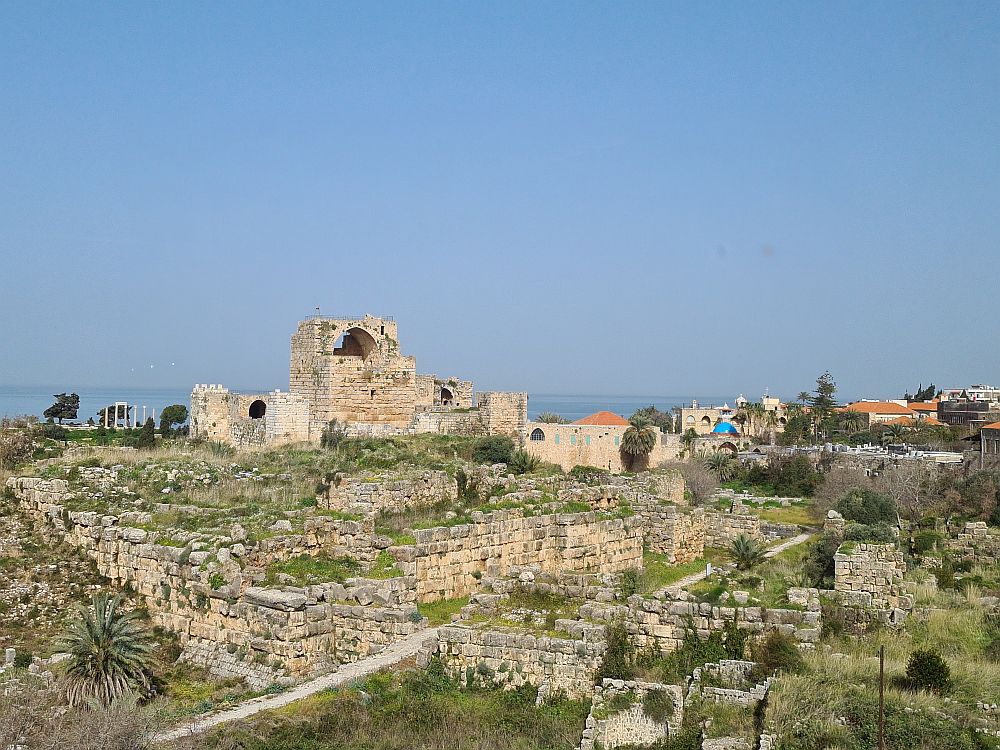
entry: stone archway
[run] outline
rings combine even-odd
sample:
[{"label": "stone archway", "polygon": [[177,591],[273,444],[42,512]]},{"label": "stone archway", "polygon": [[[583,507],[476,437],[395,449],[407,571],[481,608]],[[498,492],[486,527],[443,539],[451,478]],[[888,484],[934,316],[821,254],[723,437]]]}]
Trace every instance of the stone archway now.
[{"label": "stone archway", "polygon": [[454,396],[452,391],[447,387],[441,387],[439,397],[440,404],[443,406],[454,406]]},{"label": "stone archway", "polygon": [[260,399],[255,399],[250,405],[248,411],[248,416],[252,419],[262,419],[266,413],[266,403]]},{"label": "stone archway", "polygon": [[738,454],[738,447],[733,443],[728,441],[723,443],[718,446],[717,450],[721,452],[724,451],[728,451],[734,456]]},{"label": "stone archway", "polygon": [[333,356],[350,357],[359,357],[366,360],[377,348],[377,344],[373,336],[367,331],[358,327],[353,327],[341,334],[336,341],[333,351]]}]

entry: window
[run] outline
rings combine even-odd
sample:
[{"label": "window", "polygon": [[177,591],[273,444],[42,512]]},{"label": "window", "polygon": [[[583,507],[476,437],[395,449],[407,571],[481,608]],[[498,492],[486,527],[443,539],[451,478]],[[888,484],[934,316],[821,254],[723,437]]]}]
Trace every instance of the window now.
[{"label": "window", "polygon": [[695,417],[692,415],[688,415],[686,419],[686,423],[689,424],[694,424],[695,422]]},{"label": "window", "polygon": [[589,446],[591,442],[591,438],[588,434],[586,437],[585,435],[585,444]]},{"label": "window", "polygon": [[530,437],[530,441],[545,441],[545,435],[542,429],[536,428],[531,432]]},{"label": "window", "polygon": [[576,445],[576,435],[574,434],[570,436],[570,441],[571,445]]},{"label": "window", "polygon": [[557,446],[560,442],[560,438],[559,434],[556,434],[554,437],[554,442]]},{"label": "window", "polygon": [[616,447],[620,445],[620,438],[619,436],[615,436],[614,439],[614,444]]}]

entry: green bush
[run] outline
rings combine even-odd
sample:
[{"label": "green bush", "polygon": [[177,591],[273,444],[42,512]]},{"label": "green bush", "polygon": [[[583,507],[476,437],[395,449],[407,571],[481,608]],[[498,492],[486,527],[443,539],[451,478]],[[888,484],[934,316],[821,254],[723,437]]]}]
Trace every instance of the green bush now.
[{"label": "green bush", "polygon": [[514,451],[514,443],[510,437],[498,435],[479,438],[473,446],[473,460],[478,463],[487,464],[495,464],[499,463],[510,464]]},{"label": "green bush", "polygon": [[845,541],[853,541],[884,544],[895,542],[895,536],[889,526],[881,523],[873,525],[858,523],[848,523],[845,528]]},{"label": "green bush", "polygon": [[923,555],[934,550],[942,542],[944,538],[943,534],[932,529],[921,529],[913,534],[913,548],[915,553]]},{"label": "green bush", "polygon": [[775,672],[792,673],[800,673],[805,671],[806,667],[805,662],[793,638],[777,630],[772,630],[763,640],[756,643],[752,649],[753,659],[756,663],[751,676],[756,680],[764,679]]},{"label": "green bush", "polygon": [[826,532],[813,544],[809,548],[803,564],[803,573],[811,585],[828,588],[832,588],[832,584],[824,587],[824,582],[833,578],[834,574],[834,557],[843,540],[839,535],[831,532]]},{"label": "green bush", "polygon": [[951,682],[949,667],[940,654],[934,649],[919,649],[912,652],[907,666],[906,675],[908,683],[913,689],[930,691],[943,694],[949,690]]},{"label": "green bush", "polygon": [[673,715],[674,709],[674,704],[672,696],[665,690],[659,689],[654,689],[647,692],[642,701],[643,713],[652,720],[658,722],[665,722]]},{"label": "green bush", "polygon": [[869,526],[881,524],[895,525],[898,521],[897,510],[891,499],[874,491],[866,489],[853,489],[845,494],[834,507],[845,519]]},{"label": "green bush", "polygon": [[618,587],[618,594],[621,599],[627,599],[638,592],[639,586],[641,579],[641,572],[637,569],[631,568],[621,572]]},{"label": "green bush", "polygon": [[595,684],[599,684],[605,678],[628,680],[633,679],[635,675],[635,652],[624,625],[618,621],[607,626],[605,635],[607,644],[603,660],[596,674]]},{"label": "green bush", "polygon": [[537,470],[542,463],[537,457],[533,456],[523,449],[518,449],[513,452],[508,463],[509,470],[516,474],[525,474],[533,472]]}]

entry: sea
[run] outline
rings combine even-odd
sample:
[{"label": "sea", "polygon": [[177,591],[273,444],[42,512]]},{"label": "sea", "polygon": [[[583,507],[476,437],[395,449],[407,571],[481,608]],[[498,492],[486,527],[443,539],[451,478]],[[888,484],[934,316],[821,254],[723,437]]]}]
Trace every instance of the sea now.
[{"label": "sea", "polygon": [[[574,395],[543,393],[530,393],[529,398],[529,418],[534,419],[541,413],[552,412],[572,421],[602,410],[606,410],[628,418],[635,410],[653,405],[663,412],[696,399],[701,404],[720,404],[733,401],[733,397],[673,395],[608,395],[594,394]],[[176,404],[190,405],[190,387],[176,388],[107,388],[73,388],[80,397],[79,422],[85,422],[89,416],[97,419],[98,411],[119,400],[138,406],[138,414],[159,414],[165,406]],[[41,418],[43,411],[53,404],[55,394],[68,390],[64,388],[0,386],[0,416],[9,417],[31,415]],[[266,392],[273,389],[248,387],[231,390],[250,392]]]}]

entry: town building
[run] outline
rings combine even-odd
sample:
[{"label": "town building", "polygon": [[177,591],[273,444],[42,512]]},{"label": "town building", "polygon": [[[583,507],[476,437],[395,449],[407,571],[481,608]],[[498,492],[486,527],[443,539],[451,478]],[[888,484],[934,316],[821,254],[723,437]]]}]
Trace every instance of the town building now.
[{"label": "town building", "polygon": [[741,393],[734,401],[735,406],[731,408],[727,402],[723,406],[701,405],[696,401],[692,401],[690,406],[675,407],[675,420],[681,433],[693,429],[699,436],[711,435],[716,427],[723,422],[738,424],[741,432],[753,432],[759,437],[766,437],[770,431],[781,432],[787,423],[787,407],[778,398],[768,395],[763,396],[760,403],[766,417],[756,423],[746,415],[745,409],[750,403]]},{"label": "town building", "polygon": [[902,417],[916,418],[916,412],[896,401],[872,401],[864,400],[849,404],[842,409],[865,415],[868,427],[882,423],[889,423]]},{"label": "town building", "polygon": [[991,456],[994,460],[1000,457],[1000,421],[983,425],[980,434],[981,452],[982,462],[985,463]]}]

